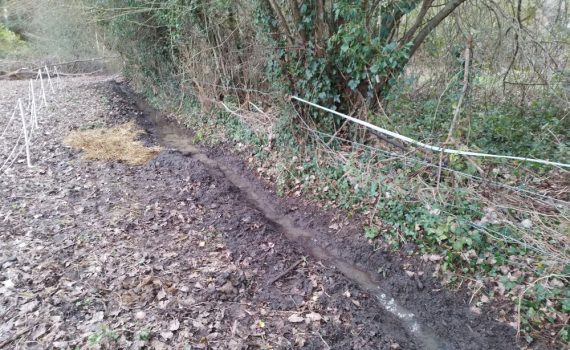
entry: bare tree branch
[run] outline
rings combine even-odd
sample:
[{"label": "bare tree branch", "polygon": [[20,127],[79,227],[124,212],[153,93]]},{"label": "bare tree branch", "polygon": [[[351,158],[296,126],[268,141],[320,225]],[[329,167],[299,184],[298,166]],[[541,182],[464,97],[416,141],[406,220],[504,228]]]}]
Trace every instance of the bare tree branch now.
[{"label": "bare tree branch", "polygon": [[[420,32],[416,35],[412,41],[412,46],[409,52],[409,57],[412,57],[415,52],[421,45],[425,40],[431,32],[434,29],[448,16],[459,6],[467,0],[452,0],[447,3],[443,9],[430,19]],[[401,44],[405,44],[405,42],[401,42]]]},{"label": "bare tree branch", "polygon": [[416,32],[420,27],[431,5],[433,4],[434,0],[424,0],[422,4],[422,6],[414,24],[410,28],[403,36],[401,40],[403,42],[409,42]]},{"label": "bare tree branch", "polygon": [[521,13],[522,0],[518,0],[517,9],[516,11],[517,29],[514,34],[515,48],[511,59],[507,69],[503,77],[502,81],[503,89],[503,93],[505,92],[506,80],[513,66],[519,51],[519,32],[522,30]]}]

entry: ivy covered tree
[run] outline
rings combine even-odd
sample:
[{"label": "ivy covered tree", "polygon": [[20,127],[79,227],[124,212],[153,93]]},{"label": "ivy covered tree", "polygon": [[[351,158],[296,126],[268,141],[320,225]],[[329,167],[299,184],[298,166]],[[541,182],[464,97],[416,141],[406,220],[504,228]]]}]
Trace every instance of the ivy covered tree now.
[{"label": "ivy covered tree", "polygon": [[[563,36],[568,30],[563,15],[567,10],[549,11],[540,0],[481,1],[467,0],[248,0],[128,0],[81,0],[94,19],[111,32],[112,46],[122,53],[127,63],[126,68],[145,88],[169,87],[173,95],[196,96],[207,111],[208,100],[235,97],[242,106],[252,93],[262,100],[275,91],[299,95],[321,104],[349,113],[357,111],[362,118],[374,119],[379,109],[389,107],[389,101],[397,94],[393,88],[401,86],[403,73],[413,71],[427,80],[438,74],[443,78],[434,85],[456,86],[447,82],[461,75],[465,44],[473,37],[473,80],[478,68],[489,82],[496,76],[504,77],[502,96],[525,98],[527,89],[558,79],[567,56]],[[330,114],[322,124],[330,125]],[[531,78],[530,82],[519,79],[527,76]],[[434,62],[439,70],[430,69]],[[561,7],[564,0],[555,0]],[[321,116],[313,113],[318,122]]]},{"label": "ivy covered tree", "polygon": [[387,1],[321,0],[302,1],[294,0],[259,0],[266,32],[274,33],[273,39],[281,43],[279,52],[281,73],[286,78],[292,91],[329,105],[336,104],[339,109],[351,109],[356,104],[365,103],[367,107],[374,107],[384,99],[410,59],[434,29],[466,0],[391,0]]}]

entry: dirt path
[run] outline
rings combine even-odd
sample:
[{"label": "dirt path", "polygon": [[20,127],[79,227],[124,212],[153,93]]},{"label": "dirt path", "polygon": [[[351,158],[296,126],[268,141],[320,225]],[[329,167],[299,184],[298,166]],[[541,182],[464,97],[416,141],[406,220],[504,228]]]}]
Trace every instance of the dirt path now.
[{"label": "dirt path", "polygon": [[[199,151],[189,143],[187,132],[156,118],[119,85],[105,78],[66,79],[62,93],[51,102],[54,115],[41,122],[42,131],[32,149],[35,167],[30,170],[21,162],[0,177],[0,348],[183,348],[242,349],[250,348],[361,349],[515,349],[514,329],[493,319],[493,314],[478,315],[469,311],[468,296],[442,291],[431,277],[429,264],[376,250],[356,234],[355,224],[346,221],[338,227],[331,226],[331,217],[299,202],[280,199],[249,173],[238,159],[220,150]],[[119,162],[85,162],[79,153],[62,145],[62,138],[72,129],[120,124],[133,119],[149,131],[146,143],[159,143],[166,149],[144,166],[130,166]],[[26,92],[23,82],[6,82],[10,92],[0,96],[2,104],[10,102],[18,92]]]}]

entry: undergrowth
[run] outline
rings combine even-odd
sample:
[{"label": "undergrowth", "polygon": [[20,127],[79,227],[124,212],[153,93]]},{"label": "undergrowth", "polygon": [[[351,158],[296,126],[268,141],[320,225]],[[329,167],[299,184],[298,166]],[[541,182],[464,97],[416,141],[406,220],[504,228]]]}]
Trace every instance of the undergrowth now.
[{"label": "undergrowth", "polygon": [[[489,153],[544,159],[561,160],[570,159],[570,140],[559,135],[565,135],[570,128],[570,118],[560,116],[564,113],[561,107],[549,101],[535,101],[529,104],[501,103],[486,104],[478,101],[472,101],[462,110],[461,123],[457,129],[460,133],[457,138],[464,141],[472,149],[484,150]],[[449,115],[452,115],[456,96],[452,95],[441,102],[437,97],[411,98],[401,93],[389,106],[388,113],[392,118],[378,118],[374,121],[379,126],[394,130],[413,138],[437,144],[445,140],[449,127]]]},{"label": "undergrowth", "polygon": [[[561,261],[567,260],[568,249],[556,245],[566,243],[568,224],[558,218],[541,217],[542,225],[525,226],[524,222],[537,219],[514,207],[505,211],[492,206],[493,202],[480,193],[494,191],[494,196],[509,198],[510,193],[501,188],[494,188],[488,183],[479,183],[454,171],[443,171],[439,186],[434,183],[438,168],[417,158],[396,156],[388,151],[339,141],[314,132],[304,134],[298,131],[299,120],[292,117],[294,112],[285,108],[273,126],[274,139],[255,132],[238,117],[221,110],[214,111],[208,118],[204,118],[198,102],[188,98],[181,103],[171,96],[148,94],[155,107],[181,110],[181,121],[194,130],[196,143],[212,145],[228,143],[249,162],[252,169],[275,184],[280,195],[304,196],[327,208],[340,208],[363,219],[363,233],[373,244],[380,239],[394,249],[413,243],[414,248],[410,254],[433,262],[436,266],[436,274],[447,287],[458,288],[466,286],[473,294],[471,305],[473,312],[482,312],[492,301],[499,309],[497,318],[518,329],[525,342],[532,344],[536,338],[546,334],[557,339],[559,347],[569,341],[570,290],[567,286],[570,273],[570,266]],[[561,232],[562,240],[553,236],[545,246],[535,242],[547,241],[545,228]],[[568,214],[568,208],[563,207],[561,217]],[[165,101],[172,101],[172,106],[165,106]],[[556,250],[560,255],[548,255]],[[457,164],[468,167],[457,159]]]},{"label": "undergrowth", "polygon": [[15,56],[19,56],[27,52],[28,48],[25,42],[21,38],[21,37],[9,29],[4,24],[0,23],[0,59],[6,58],[9,55]]}]

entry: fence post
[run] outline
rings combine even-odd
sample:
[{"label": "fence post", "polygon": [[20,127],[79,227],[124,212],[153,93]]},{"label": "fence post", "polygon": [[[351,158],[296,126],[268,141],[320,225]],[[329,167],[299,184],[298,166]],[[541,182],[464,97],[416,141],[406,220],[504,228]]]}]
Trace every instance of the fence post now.
[{"label": "fence post", "polygon": [[47,75],[49,85],[52,93],[56,93],[55,92],[51,78],[50,73],[48,69],[47,64],[45,67],[45,71]]},{"label": "fence post", "polygon": [[54,71],[57,77],[57,83],[58,89],[61,89],[61,85],[60,80],[61,80],[59,72],[56,65],[55,67],[54,65]]},{"label": "fence post", "polygon": [[38,72],[40,80],[41,87],[42,93],[42,99],[43,97],[42,104],[40,105],[40,109],[45,103],[46,108],[48,106],[46,97],[45,92],[43,80],[43,78],[42,73],[40,68],[38,71]]},{"label": "fence post", "polygon": [[33,82],[33,80],[30,80],[30,89],[31,101],[30,114],[30,118],[32,125],[32,126],[37,127],[37,107],[35,99],[35,90]]},{"label": "fence post", "polygon": [[24,136],[25,147],[27,163],[28,167],[32,168],[30,156],[29,143],[27,129],[25,120],[25,116],[24,109],[22,104],[21,99],[18,99],[18,103],[19,105],[22,123]]}]

